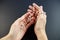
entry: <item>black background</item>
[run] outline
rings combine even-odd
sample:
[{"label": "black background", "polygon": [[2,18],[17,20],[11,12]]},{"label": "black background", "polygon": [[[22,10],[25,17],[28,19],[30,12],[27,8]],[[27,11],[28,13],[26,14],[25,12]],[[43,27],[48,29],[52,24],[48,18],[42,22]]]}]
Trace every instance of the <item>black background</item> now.
[{"label": "black background", "polygon": [[[47,14],[47,19],[46,32],[49,40],[60,40],[60,0],[0,0],[0,38],[1,38],[6,35],[8,34],[11,24],[18,18],[22,16],[22,15],[26,13],[26,10],[29,8],[27,7],[33,3],[37,3],[39,5],[43,5],[44,9],[45,12],[46,10]],[[37,40],[37,39],[34,33],[34,25],[32,25],[28,30],[22,40]]]}]

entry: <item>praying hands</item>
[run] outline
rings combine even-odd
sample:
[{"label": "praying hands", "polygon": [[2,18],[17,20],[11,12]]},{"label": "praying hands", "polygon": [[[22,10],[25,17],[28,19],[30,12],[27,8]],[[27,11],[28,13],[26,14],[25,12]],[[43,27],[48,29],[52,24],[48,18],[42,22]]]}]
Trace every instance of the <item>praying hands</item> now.
[{"label": "praying hands", "polygon": [[11,26],[9,33],[4,37],[0,39],[1,40],[21,40],[23,37],[28,28],[33,24],[35,24],[34,31],[37,37],[37,40],[48,40],[45,29],[47,16],[46,14],[47,13],[43,11],[43,6],[38,6],[37,4],[33,3],[33,5],[29,5],[29,8],[26,13],[15,21],[14,22]]}]

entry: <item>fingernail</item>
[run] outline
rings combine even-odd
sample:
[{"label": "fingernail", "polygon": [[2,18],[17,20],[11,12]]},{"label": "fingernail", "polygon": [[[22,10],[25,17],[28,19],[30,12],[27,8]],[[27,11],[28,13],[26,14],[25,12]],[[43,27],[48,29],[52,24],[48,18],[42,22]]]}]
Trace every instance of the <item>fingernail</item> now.
[{"label": "fingernail", "polygon": [[42,10],[43,8],[43,6],[39,6],[41,7]]},{"label": "fingernail", "polygon": [[31,6],[32,5],[29,5],[29,9]]},{"label": "fingernail", "polygon": [[35,3],[32,4],[35,5]]}]

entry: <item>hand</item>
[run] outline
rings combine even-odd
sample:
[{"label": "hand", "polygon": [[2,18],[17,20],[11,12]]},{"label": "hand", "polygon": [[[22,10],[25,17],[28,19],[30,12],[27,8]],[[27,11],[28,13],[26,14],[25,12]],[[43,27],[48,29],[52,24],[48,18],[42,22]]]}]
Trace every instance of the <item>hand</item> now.
[{"label": "hand", "polygon": [[33,16],[34,14],[33,15],[30,11],[28,12],[21,17],[19,18],[12,24],[9,34],[12,34],[13,36],[13,40],[21,40],[25,33],[29,27],[30,25],[34,23],[35,17]]},{"label": "hand", "polygon": [[46,19],[47,17],[46,12],[43,11],[43,6],[39,6],[36,4],[34,2],[32,7],[31,4],[29,8],[35,11],[36,19],[37,17],[36,22],[34,30],[36,35],[38,39],[39,40],[48,40],[46,34],[45,29],[46,23]]},{"label": "hand", "polygon": [[30,26],[31,25],[35,22],[35,15],[33,11],[29,9],[28,9],[26,14],[25,14],[21,17],[19,18],[12,24],[9,32],[8,35],[1,39],[2,40],[6,40],[4,39],[9,40],[21,40],[27,30]]},{"label": "hand", "polygon": [[[46,20],[47,16],[46,18],[46,14],[43,10],[43,7],[41,6],[36,5],[38,4],[33,3],[33,6],[30,5],[28,10],[26,11],[28,12],[21,17],[16,20],[11,26],[10,32],[9,32],[8,36],[7,36],[4,38],[1,39],[3,40],[7,39],[6,40],[10,39],[9,40],[21,40],[25,33],[29,27],[29,26],[33,24],[34,22],[35,24],[35,26],[34,30],[36,35],[38,39],[39,40],[48,40],[45,32]],[[11,39],[10,37],[11,37],[13,38]],[[37,23],[35,23],[35,22],[36,22]],[[11,35],[12,35],[13,36],[11,36]]]},{"label": "hand", "polygon": [[32,10],[29,10],[34,12],[32,13],[35,13],[36,20],[35,18],[36,22],[35,27],[37,29],[41,29],[45,30],[46,23],[46,19],[47,17],[46,12],[43,11],[43,6],[39,6],[36,4],[34,2],[32,7],[31,5],[28,7]]},{"label": "hand", "polygon": [[36,13],[38,14],[37,17],[37,18],[34,30],[36,35],[38,39],[39,40],[48,40],[45,29],[46,23],[46,19],[47,17],[46,12],[43,11],[43,6],[38,6],[38,5],[34,3],[33,6],[37,9]]},{"label": "hand", "polygon": [[[36,14],[37,14],[37,18],[35,26],[36,29],[40,29],[41,31],[41,29],[45,30],[46,22],[47,17],[46,12],[43,11],[43,6],[38,6],[38,5],[34,3],[33,6],[33,8],[34,6],[36,10],[37,8]],[[37,11],[38,11],[39,12],[37,12]]]}]

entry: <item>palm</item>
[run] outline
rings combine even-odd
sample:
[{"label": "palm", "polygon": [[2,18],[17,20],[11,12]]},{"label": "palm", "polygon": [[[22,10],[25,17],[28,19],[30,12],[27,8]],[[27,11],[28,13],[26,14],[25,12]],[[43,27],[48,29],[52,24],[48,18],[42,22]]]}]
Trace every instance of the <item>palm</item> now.
[{"label": "palm", "polygon": [[[15,39],[16,38],[18,39],[16,40],[22,39],[22,38],[24,35],[27,29],[30,25],[34,23],[35,17],[32,15],[30,14],[32,13],[27,13],[20,18],[15,21],[12,25],[9,33],[13,35]],[[31,18],[29,17],[31,16]]]},{"label": "palm", "polygon": [[[25,33],[25,28],[23,28],[21,27],[21,23],[22,21],[20,19],[18,22],[18,18],[12,25],[10,31],[10,33],[15,37],[13,38],[17,38],[17,36],[20,36],[22,38]],[[21,21],[21,22],[20,22],[20,21]]]}]

